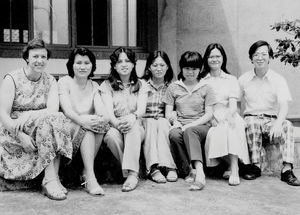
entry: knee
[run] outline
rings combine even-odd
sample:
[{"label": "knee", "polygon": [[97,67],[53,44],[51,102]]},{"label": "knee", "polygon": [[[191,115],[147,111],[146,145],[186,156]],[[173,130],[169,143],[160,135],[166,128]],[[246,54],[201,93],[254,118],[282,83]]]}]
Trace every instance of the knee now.
[{"label": "knee", "polygon": [[179,132],[182,130],[176,129],[172,129],[169,133],[169,138],[171,143],[179,142],[177,141],[180,140],[182,137],[182,132]]}]

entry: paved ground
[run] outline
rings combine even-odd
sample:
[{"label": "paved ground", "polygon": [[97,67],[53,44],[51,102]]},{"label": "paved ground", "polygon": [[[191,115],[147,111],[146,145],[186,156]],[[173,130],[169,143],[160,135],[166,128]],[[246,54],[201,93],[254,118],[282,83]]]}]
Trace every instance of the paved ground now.
[{"label": "paved ground", "polygon": [[[159,215],[170,214],[176,215],[183,214],[194,214],[225,215],[229,214],[250,215],[267,215],[265,214],[287,215],[300,214],[300,187],[291,187],[282,182],[277,177],[263,176],[253,181],[248,181],[242,180],[240,185],[236,187],[229,186],[225,180],[217,179],[207,179],[207,185],[204,190],[197,192],[188,191],[189,185],[181,179],[175,183],[170,183],[159,185],[147,180],[143,180],[135,191],[128,193],[122,193],[120,189],[121,185],[115,184],[103,184],[106,194],[104,197],[93,197],[89,195],[82,190],[70,190],[67,200],[59,202],[50,200],[42,195],[37,191],[16,191],[0,192],[0,215],[17,215],[22,214],[38,215],[49,214],[53,215],[60,214],[66,215],[89,214],[105,215],[120,214],[140,215],[159,214]],[[300,169],[297,169],[295,173],[300,179]]]}]

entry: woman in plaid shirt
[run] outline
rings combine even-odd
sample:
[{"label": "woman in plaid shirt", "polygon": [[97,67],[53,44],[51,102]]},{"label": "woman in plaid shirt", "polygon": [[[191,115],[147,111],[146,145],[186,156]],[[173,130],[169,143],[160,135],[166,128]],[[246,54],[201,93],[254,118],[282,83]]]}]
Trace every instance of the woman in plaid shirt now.
[{"label": "woman in plaid shirt", "polygon": [[[149,173],[150,177],[154,182],[161,183],[165,183],[166,181],[173,182],[177,180],[176,166],[170,151],[169,135],[170,123],[165,117],[165,104],[162,99],[170,82],[173,80],[173,72],[168,55],[162,51],[155,51],[150,53],[147,59],[144,76],[143,77],[147,82],[149,89],[145,116],[143,116],[143,124],[145,128],[145,141],[143,147],[146,163],[147,173]],[[161,172],[165,172],[166,178]]]}]

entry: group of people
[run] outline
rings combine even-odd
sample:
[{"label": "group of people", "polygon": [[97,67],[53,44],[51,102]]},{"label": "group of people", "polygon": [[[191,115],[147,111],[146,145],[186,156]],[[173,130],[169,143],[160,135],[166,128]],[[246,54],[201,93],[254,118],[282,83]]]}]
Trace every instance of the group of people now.
[{"label": "group of people", "polygon": [[[82,158],[83,166],[81,177],[86,191],[92,195],[104,195],[104,191],[97,181],[94,170],[94,161],[102,142],[109,148],[114,156],[121,163],[123,175],[126,179],[122,187],[123,192],[133,191],[139,183],[140,153],[144,153],[147,175],[156,183],[176,182],[179,176],[190,184],[190,190],[202,190],[206,185],[204,167],[218,166],[221,162],[226,163],[227,169],[222,176],[233,186],[240,184],[239,163],[243,163],[247,170],[242,176],[246,179],[251,180],[261,176],[261,158],[264,154],[264,144],[280,144],[283,160],[283,166],[280,179],[290,185],[300,186],[300,182],[293,173],[294,144],[292,124],[285,119],[288,111],[288,101],[292,99],[287,84],[284,78],[269,68],[270,61],[273,57],[273,50],[266,41],[257,41],[250,47],[249,56],[254,68],[242,75],[239,79],[229,73],[226,67],[227,57],[224,49],[219,43],[213,43],[208,46],[203,57],[197,51],[187,51],[182,54],[179,63],[180,70],[176,79],[168,55],[163,51],[149,52],[143,76],[139,78],[136,71],[136,55],[130,48],[119,47],[110,56],[110,75],[100,85],[91,79],[96,68],[96,57],[88,48],[77,48],[72,51],[66,65],[69,73],[57,81],[49,74],[44,71],[51,53],[42,40],[37,38],[30,41],[23,51],[23,57],[27,64],[24,68],[18,69],[5,75],[0,88],[0,177],[12,180],[31,180],[43,173],[42,192],[51,199],[58,200],[66,199],[68,191],[62,184],[59,177],[60,162],[70,163],[79,150]],[[244,120],[239,113],[241,100],[245,100]]]}]

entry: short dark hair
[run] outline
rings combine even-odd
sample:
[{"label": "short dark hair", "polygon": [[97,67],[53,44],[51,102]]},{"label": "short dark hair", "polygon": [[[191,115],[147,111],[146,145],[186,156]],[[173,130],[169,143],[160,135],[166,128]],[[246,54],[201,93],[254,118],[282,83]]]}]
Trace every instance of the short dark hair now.
[{"label": "short dark hair", "polygon": [[92,64],[92,68],[90,73],[88,76],[88,78],[90,78],[94,76],[94,72],[96,69],[96,58],[92,51],[91,52],[88,48],[82,47],[74,49],[71,53],[70,53],[68,61],[66,64],[68,72],[68,75],[73,78],[74,77],[74,73],[73,66],[76,55],[87,56],[88,56]]},{"label": "short dark hair", "polygon": [[146,80],[150,80],[148,79],[152,78],[152,73],[150,69],[151,66],[155,59],[156,59],[159,57],[161,57],[165,62],[168,67],[168,68],[164,77],[164,81],[167,83],[171,82],[173,78],[174,75],[173,70],[171,65],[170,60],[166,52],[157,50],[150,53],[147,59],[145,68],[143,77],[142,78]]},{"label": "short dark hair", "polygon": [[195,51],[187,51],[182,54],[180,59],[179,62],[180,71],[177,77],[180,81],[181,78],[184,82],[185,79],[183,75],[183,71],[182,69],[186,67],[197,68],[201,69],[200,70],[197,80],[199,80],[203,77],[204,77],[201,72],[201,71],[203,64],[203,60],[201,54]]},{"label": "short dark hair", "polygon": [[35,38],[28,42],[28,44],[23,48],[22,55],[23,59],[27,62],[29,54],[29,51],[33,49],[46,49],[47,53],[47,59],[49,59],[51,55],[51,52],[47,47],[44,41],[40,38]]},{"label": "short dark hair", "polygon": [[108,80],[110,83],[112,88],[116,91],[118,91],[122,89],[122,87],[120,85],[121,81],[122,82],[118,73],[115,68],[116,64],[118,63],[119,57],[121,53],[125,53],[130,61],[134,66],[131,72],[129,79],[132,85],[132,89],[131,92],[135,93],[139,91],[140,87],[140,82],[139,82],[136,70],[136,60],[135,51],[134,53],[131,49],[123,47],[118,47],[120,48],[115,49],[111,55],[110,56],[111,64],[110,62],[111,67],[109,77],[108,75]]},{"label": "short dark hair", "polygon": [[253,60],[253,55],[259,47],[263,46],[267,46],[268,50],[268,53],[271,59],[272,58],[273,60],[273,50],[269,43],[265,41],[261,40],[258,41],[252,44],[249,50],[249,56],[250,60]]},{"label": "short dark hair", "polygon": [[204,62],[204,71],[205,75],[210,72],[210,68],[208,64],[208,59],[212,50],[214,49],[218,49],[220,52],[222,56],[223,60],[221,67],[222,71],[229,74],[229,73],[226,68],[227,62],[227,57],[224,49],[221,44],[217,43],[212,43],[207,46],[209,47],[207,47],[203,58]]}]

